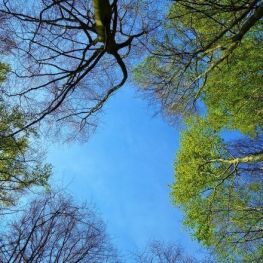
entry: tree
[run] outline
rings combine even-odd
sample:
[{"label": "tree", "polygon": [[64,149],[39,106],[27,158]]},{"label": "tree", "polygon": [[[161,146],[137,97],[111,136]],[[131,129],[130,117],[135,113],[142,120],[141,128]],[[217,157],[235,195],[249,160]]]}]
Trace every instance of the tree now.
[{"label": "tree", "polygon": [[[177,1],[172,5],[168,16],[168,20],[164,22],[164,33],[155,37],[152,47],[149,51],[150,55],[135,70],[135,79],[145,93],[159,102],[169,115],[193,113],[192,112],[198,110],[198,102],[205,100],[206,104],[212,105],[214,101],[217,101],[218,110],[234,115],[243,101],[242,111],[246,109],[251,100],[260,100],[260,84],[262,80],[262,56],[262,38],[261,34],[262,26],[261,18],[263,14],[263,6],[262,1],[247,0],[241,1],[211,1],[195,0],[193,1]],[[256,112],[262,112],[261,103],[257,106],[253,103]],[[245,81],[246,77],[254,82],[251,86]],[[237,129],[237,119],[231,126]],[[238,92],[238,103],[233,99]],[[230,94],[229,102],[224,103],[228,98]],[[237,88],[234,86],[239,83]]]},{"label": "tree", "polygon": [[1,262],[39,262],[43,263],[48,262],[71,262],[69,263],[78,262],[118,262],[115,252],[106,236],[104,224],[97,218],[94,212],[85,205],[78,205],[73,202],[71,197],[66,197],[60,194],[51,193],[35,199],[31,202],[28,207],[21,216],[11,223],[8,230],[3,230],[0,239]]},{"label": "tree", "polygon": [[[43,157],[40,157],[40,152],[32,147],[33,139],[32,135],[36,135],[36,131],[33,129],[28,129],[20,134],[6,137],[6,134],[11,134],[14,130],[19,129],[25,125],[26,119],[20,110],[16,107],[10,107],[1,101],[0,102],[0,208],[7,206],[13,205],[17,199],[20,193],[34,186],[41,186],[48,187],[48,179],[51,173],[51,167],[46,164],[42,164]],[[8,65],[0,63],[0,81],[3,82],[9,69]]]},{"label": "tree", "polygon": [[[2,1],[1,12],[9,17],[10,25],[16,33],[17,46],[14,51],[12,76],[11,80],[17,79],[17,85],[3,91],[5,95],[13,100],[16,98],[21,107],[29,114],[33,116],[33,120],[27,123],[24,128],[34,125],[44,119],[70,124],[64,132],[69,132],[73,127],[73,136],[76,136],[76,127],[79,131],[90,130],[96,126],[96,116],[110,96],[125,84],[128,76],[125,59],[131,55],[130,51],[138,44],[137,39],[146,34],[151,28],[144,20],[148,15],[148,10],[144,8],[148,1],[93,1],[95,8],[95,16],[93,10],[92,1],[81,0],[77,1],[73,0],[67,1],[40,0],[34,2],[33,7],[31,2],[25,3],[22,8],[20,1]],[[107,14],[102,9],[103,4],[108,5]],[[102,22],[104,15],[109,18]],[[61,125],[54,124],[59,128]],[[104,38],[102,30],[105,34]]]},{"label": "tree", "polygon": [[262,245],[263,237],[262,212],[263,212],[263,186],[262,182],[263,170],[263,139],[262,134],[258,138],[252,139],[244,137],[231,142],[223,140],[217,131],[212,128],[207,120],[194,118],[188,122],[188,129],[184,131],[181,137],[181,146],[176,158],[175,167],[176,180],[172,187],[172,196],[175,204],[183,207],[186,215],[186,219],[185,224],[192,229],[196,238],[206,245],[213,247],[217,253],[223,258],[227,258],[227,262],[249,262],[259,262],[263,255]]},{"label": "tree", "polygon": [[179,247],[174,244],[168,244],[158,241],[153,241],[147,246],[143,253],[138,254],[135,258],[135,262],[140,263],[192,263],[196,263],[199,262],[195,259],[186,255],[184,255],[183,251]]}]

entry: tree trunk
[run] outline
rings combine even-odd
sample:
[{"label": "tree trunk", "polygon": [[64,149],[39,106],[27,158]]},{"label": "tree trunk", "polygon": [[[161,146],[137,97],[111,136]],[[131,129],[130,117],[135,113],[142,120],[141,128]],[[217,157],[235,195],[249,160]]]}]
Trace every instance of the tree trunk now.
[{"label": "tree trunk", "polygon": [[232,159],[224,159],[222,158],[210,160],[210,162],[219,162],[231,164],[246,163],[258,162],[263,161],[263,153],[261,152],[262,153],[258,153],[250,155],[243,157],[236,158]]}]

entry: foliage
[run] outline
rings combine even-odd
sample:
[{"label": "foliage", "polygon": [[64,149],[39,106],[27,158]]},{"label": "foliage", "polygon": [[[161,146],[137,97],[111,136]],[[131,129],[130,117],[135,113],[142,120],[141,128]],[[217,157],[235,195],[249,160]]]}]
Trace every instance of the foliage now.
[{"label": "foliage", "polygon": [[[42,164],[40,154],[36,149],[32,148],[30,139],[36,134],[33,129],[27,130],[22,134],[14,136],[5,136],[14,130],[23,127],[26,121],[25,117],[19,109],[15,107],[9,107],[2,102],[0,102],[0,206],[7,206],[15,203],[18,194],[33,186],[41,186],[48,187],[48,181],[51,171],[51,167],[46,164]],[[0,73],[0,77],[2,81],[4,80],[8,71],[8,66],[4,64],[1,64]]]},{"label": "foliage", "polygon": [[233,52],[232,56],[213,71],[210,74],[204,90],[204,101],[207,106],[209,115],[208,117],[212,126],[218,129],[224,127],[231,129],[237,129],[246,134],[251,135],[255,135],[258,128],[263,129],[263,121],[262,116],[263,110],[262,89],[263,77],[262,72],[263,62],[262,36],[257,35],[258,30],[248,35],[242,42],[242,44]]},{"label": "foliage", "polygon": [[8,65],[4,63],[0,63],[0,83],[4,82],[6,79],[7,74],[9,71],[9,67]]},{"label": "foliage", "polygon": [[[262,169],[263,159],[262,149],[263,145],[262,140],[258,138],[253,141],[244,139],[230,143],[225,142],[206,120],[193,118],[195,119],[188,120],[188,129],[184,131],[181,137],[181,146],[176,158],[175,167],[176,180],[172,187],[172,196],[175,204],[182,206],[185,212],[186,216],[185,224],[193,230],[196,238],[206,245],[214,248],[219,255],[228,260],[238,260],[233,262],[249,262],[256,262],[262,255],[262,242],[263,234],[262,215],[263,209],[262,204],[263,190],[262,179],[263,173]],[[257,144],[257,148],[252,147]]]},{"label": "foliage", "polygon": [[[164,33],[157,35],[152,41],[152,45],[149,56],[139,65],[134,70],[135,81],[139,84],[147,95],[161,103],[164,110],[170,115],[184,115],[198,110],[198,102],[206,96],[205,102],[210,105],[218,99],[216,111],[220,111],[222,116],[226,111],[231,116],[237,112],[239,105],[232,109],[232,103],[235,103],[234,98],[238,92],[239,104],[246,100],[249,90],[256,96],[260,101],[260,86],[262,75],[261,69],[262,65],[262,33],[261,35],[262,25],[260,18],[263,14],[262,1],[223,1],[219,2],[198,0],[199,1],[175,1],[170,10],[168,17],[163,26]],[[237,123],[241,118],[232,121],[231,128],[241,128]],[[248,129],[241,129],[249,133],[255,127],[250,123]],[[261,111],[260,104],[254,111]],[[250,82],[247,88],[243,86]],[[250,90],[253,85],[253,91]]]}]

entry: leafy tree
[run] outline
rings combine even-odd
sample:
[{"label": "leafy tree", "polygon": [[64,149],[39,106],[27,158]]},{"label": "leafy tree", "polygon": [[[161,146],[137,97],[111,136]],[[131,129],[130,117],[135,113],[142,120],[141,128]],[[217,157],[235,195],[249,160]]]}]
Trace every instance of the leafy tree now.
[{"label": "leafy tree", "polygon": [[[260,19],[263,14],[263,6],[262,1],[245,0],[241,1],[210,1],[197,0],[193,1],[177,1],[172,5],[168,16],[168,20],[163,23],[164,34],[159,34],[153,39],[150,54],[135,70],[135,79],[146,93],[161,103],[169,115],[191,113],[198,108],[198,101],[205,97],[205,102],[210,105],[217,101],[216,111],[220,111],[222,116],[225,111],[232,116],[237,112],[243,100],[242,111],[250,111],[246,107],[250,104],[249,108],[254,106],[252,111],[261,112],[261,103],[257,106],[249,101],[253,100],[260,100],[260,84],[262,80],[262,33],[262,23]],[[237,124],[241,117],[232,121],[231,128],[242,128]],[[252,124],[248,124],[251,128],[245,129],[245,122],[242,129],[251,133]],[[238,103],[233,99],[238,93]],[[244,112],[240,112],[242,116],[245,120]],[[246,86],[250,79],[252,83]],[[244,102],[249,97],[248,102]]]},{"label": "leafy tree", "polygon": [[1,262],[32,262],[37,263],[58,262],[69,263],[86,262],[101,263],[118,262],[116,254],[109,241],[105,232],[105,226],[96,216],[94,212],[85,205],[78,205],[73,202],[71,197],[67,197],[60,194],[49,193],[32,201],[21,215],[12,222],[8,228],[1,231],[0,244],[0,258]]},{"label": "leafy tree", "polygon": [[206,245],[214,247],[217,253],[223,258],[227,258],[227,262],[258,262],[263,255],[262,245],[263,235],[263,223],[262,218],[263,206],[262,202],[263,198],[263,186],[262,182],[263,170],[263,139],[262,135],[255,139],[242,138],[233,142],[228,142],[222,139],[206,120],[194,118],[188,121],[188,128],[183,133],[181,137],[181,146],[176,158],[175,167],[176,180],[172,187],[172,196],[175,204],[182,206],[186,215],[186,219],[185,224],[193,230],[195,237]]},{"label": "leafy tree", "polygon": [[[51,171],[50,166],[42,164],[40,155],[36,149],[32,148],[32,135],[36,134],[33,129],[25,131],[19,135],[7,136],[5,135],[12,133],[14,130],[19,129],[24,126],[26,122],[26,118],[18,108],[14,107],[12,108],[0,101],[0,206],[8,206],[14,204],[18,197],[18,194],[33,186],[41,186],[48,187],[48,181]],[[7,65],[0,63],[0,82],[4,81],[9,68]]]}]

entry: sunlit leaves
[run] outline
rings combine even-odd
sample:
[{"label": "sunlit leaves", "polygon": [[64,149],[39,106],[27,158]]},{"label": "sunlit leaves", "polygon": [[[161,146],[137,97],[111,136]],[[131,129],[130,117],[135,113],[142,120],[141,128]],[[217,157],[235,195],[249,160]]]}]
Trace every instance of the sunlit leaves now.
[{"label": "sunlit leaves", "polygon": [[238,129],[245,134],[255,135],[257,128],[263,128],[263,120],[262,116],[263,112],[262,87],[263,80],[262,69],[263,65],[262,40],[257,38],[256,31],[252,34],[247,36],[233,53],[229,60],[224,61],[221,65],[212,72],[209,76],[205,89],[204,101],[208,107],[209,119],[214,127],[217,128],[226,127],[232,129]]},{"label": "sunlit leaves", "polygon": [[[185,223],[193,232],[195,237],[204,244],[214,249],[220,257],[229,260],[234,259],[238,255],[242,261],[246,258],[254,260],[261,257],[262,221],[261,215],[263,211],[262,202],[263,192],[262,179],[263,173],[262,169],[263,161],[255,158],[255,161],[246,162],[240,146],[239,141],[231,145],[224,141],[216,130],[212,128],[210,123],[206,119],[193,118],[188,120],[188,128],[181,134],[181,145],[175,163],[175,182],[172,186],[172,197],[175,204],[180,206],[184,209],[186,217]],[[253,149],[251,145],[250,153],[253,158]],[[262,141],[258,141],[258,145],[262,145]]]}]

